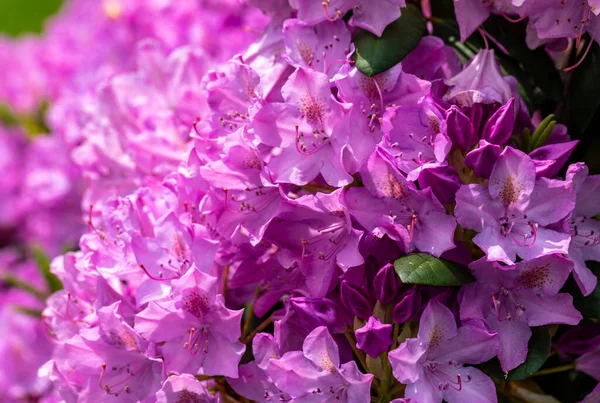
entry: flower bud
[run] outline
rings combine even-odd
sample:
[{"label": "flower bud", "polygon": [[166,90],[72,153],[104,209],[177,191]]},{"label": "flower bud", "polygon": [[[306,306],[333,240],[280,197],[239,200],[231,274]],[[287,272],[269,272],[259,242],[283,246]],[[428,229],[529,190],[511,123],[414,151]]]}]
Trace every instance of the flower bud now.
[{"label": "flower bud", "polygon": [[377,298],[383,306],[390,304],[397,297],[399,289],[402,284],[402,282],[396,273],[393,264],[387,264],[379,270],[374,279],[374,290]]},{"label": "flower bud", "polygon": [[343,305],[356,316],[363,319],[367,319],[372,313],[374,309],[362,292],[357,288],[344,279],[341,285],[341,297]]},{"label": "flower bud", "polygon": [[469,118],[456,106],[452,105],[446,114],[447,134],[451,140],[453,145],[465,151],[469,149],[471,145],[475,143],[476,139],[473,126]]},{"label": "flower bud", "polygon": [[334,325],[339,318],[335,303],[334,301],[324,298],[318,298],[299,297],[295,298],[290,298],[289,301],[292,307],[298,316],[299,320],[306,329],[311,330],[319,326],[329,326]]},{"label": "flower bud", "polygon": [[596,350],[600,345],[600,324],[592,323],[587,323],[570,329],[563,334],[555,344],[556,350],[560,354],[566,358],[569,354],[574,355],[581,355]]},{"label": "flower bud", "polygon": [[379,357],[383,352],[387,351],[392,342],[392,326],[389,324],[383,324],[376,317],[371,316],[368,320],[365,326],[355,331],[357,341],[356,346],[370,356],[370,357],[375,358]]},{"label": "flower bud", "polygon": [[420,172],[418,179],[419,186],[423,189],[430,187],[433,193],[441,203],[450,203],[454,202],[456,193],[461,186],[461,182],[455,169],[448,165],[446,166],[441,166],[424,169]]},{"label": "flower bud", "polygon": [[504,145],[508,142],[513,132],[515,120],[514,98],[511,98],[508,102],[497,110],[486,123],[482,135],[483,139],[493,144]]},{"label": "flower bud", "polygon": [[465,158],[465,165],[473,170],[476,176],[483,178],[489,178],[493,167],[501,152],[501,147],[498,145],[489,143],[485,140],[480,140],[477,148],[468,153]]},{"label": "flower bud", "polygon": [[545,145],[532,151],[529,155],[532,159],[535,166],[537,178],[543,177],[552,178],[556,176],[567,161],[569,157],[579,142],[578,140],[562,143]]},{"label": "flower bud", "polygon": [[403,323],[415,318],[416,315],[419,311],[421,304],[421,295],[416,289],[412,288],[405,291],[400,298],[400,302],[397,303],[393,310],[392,316],[394,322],[399,323]]}]

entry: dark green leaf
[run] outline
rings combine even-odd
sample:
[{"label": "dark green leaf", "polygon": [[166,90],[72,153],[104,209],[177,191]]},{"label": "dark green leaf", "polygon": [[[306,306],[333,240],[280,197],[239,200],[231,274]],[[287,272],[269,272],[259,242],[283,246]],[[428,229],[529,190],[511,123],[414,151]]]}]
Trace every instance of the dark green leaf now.
[{"label": "dark green leaf", "polygon": [[0,279],[0,281],[4,282],[6,286],[19,289],[24,291],[32,295],[42,301],[43,301],[47,298],[47,294],[28,283],[23,281],[17,277],[10,274],[4,274]]},{"label": "dark green leaf", "polygon": [[5,33],[11,35],[19,35],[25,33],[37,33],[41,32],[44,21],[47,17],[56,12],[60,6],[63,0],[0,0],[0,33]]},{"label": "dark green leaf", "polygon": [[402,13],[401,17],[386,27],[381,37],[379,37],[365,30],[360,30],[355,36],[353,41],[357,50],[353,56],[357,69],[369,77],[385,71],[389,69],[398,63],[419,44],[420,40],[426,32],[426,23],[424,18],[416,6],[411,5],[402,9]]},{"label": "dark green leaf", "polygon": [[474,280],[467,268],[452,262],[437,258],[427,254],[419,253],[406,256],[396,260],[394,264],[395,270],[403,282],[409,284],[418,284],[440,286],[457,286],[467,284]]},{"label": "dark green leaf", "polygon": [[40,310],[24,306],[18,305],[16,305],[12,308],[17,312],[24,315],[31,316],[36,318],[40,318],[42,314],[42,311]]},{"label": "dark green leaf", "polygon": [[[577,138],[581,138],[583,133],[585,132],[600,105],[600,78],[600,46],[595,42],[583,63],[574,70],[567,94],[567,124],[569,128],[569,132]],[[595,130],[590,132],[596,134]]]},{"label": "dark green leaf", "polygon": [[522,380],[528,377],[542,367],[549,355],[551,342],[549,333],[546,327],[541,326],[539,327],[531,327],[532,335],[528,344],[528,351],[526,361],[522,364],[509,372],[506,379],[511,381]]},{"label": "dark green leaf", "polygon": [[3,104],[0,104],[0,123],[7,126],[16,126],[18,123],[18,121],[9,107]]},{"label": "dark green leaf", "polygon": [[47,283],[48,287],[52,293],[63,288],[61,281],[50,271],[50,263],[48,258],[40,247],[34,246],[31,248],[31,252],[36,263],[38,268],[42,274]]}]

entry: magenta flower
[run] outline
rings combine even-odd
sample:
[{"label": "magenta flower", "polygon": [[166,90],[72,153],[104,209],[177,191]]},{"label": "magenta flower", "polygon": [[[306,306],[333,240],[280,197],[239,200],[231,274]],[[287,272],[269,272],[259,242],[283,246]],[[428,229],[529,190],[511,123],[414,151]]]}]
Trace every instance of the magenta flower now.
[{"label": "magenta flower", "polygon": [[418,337],[408,339],[397,348],[389,353],[389,359],[395,379],[406,385],[405,396],[420,403],[440,403],[444,400],[451,403],[466,402],[497,402],[495,384],[489,377],[476,368],[463,366],[467,363],[474,364],[482,363],[495,356],[498,349],[498,340],[496,335],[476,325],[466,325],[457,329],[455,319],[450,310],[437,301],[431,301],[421,316]]},{"label": "magenta flower", "polygon": [[285,353],[281,358],[269,360],[266,372],[281,391],[289,394],[294,401],[330,401],[366,403],[370,401],[370,388],[373,375],[369,374],[362,374],[354,361],[341,364],[338,347],[326,327],[318,327],[309,334],[304,341],[302,351],[293,351]]},{"label": "magenta flower", "polygon": [[217,396],[211,395],[204,385],[193,376],[189,374],[182,374],[168,377],[161,389],[156,394],[156,403],[168,403],[174,401],[212,403],[218,403],[222,400]]},{"label": "magenta flower", "polygon": [[295,200],[283,199],[279,214],[269,227],[265,237],[282,249],[279,255],[279,260],[284,267],[298,266],[306,277],[306,284],[312,296],[324,296],[337,283],[338,267],[345,271],[350,267],[357,266],[365,262],[358,250],[358,242],[363,232],[353,228],[348,213],[340,201],[341,189],[329,194],[319,193],[315,196],[311,195],[304,196]]},{"label": "magenta flower", "polygon": [[389,108],[384,116],[382,126],[385,135],[383,144],[383,148],[393,157],[393,161],[401,172],[405,173],[408,179],[412,181],[416,180],[423,169],[445,165],[445,160],[452,145],[446,133],[444,118],[442,114],[442,110],[431,95],[420,99],[418,106],[401,106]]},{"label": "magenta flower", "polygon": [[373,32],[375,35],[380,36],[387,25],[401,16],[400,7],[406,7],[405,0],[383,0],[375,6],[367,1],[363,0],[330,0],[323,2],[308,0],[290,0],[290,5],[298,11],[298,18],[311,24],[315,24],[319,22],[327,20],[331,21],[340,20],[349,10],[353,10],[353,17],[349,20],[349,25],[359,27]]},{"label": "magenta flower", "polygon": [[362,175],[366,188],[351,187],[344,195],[344,203],[352,216],[366,229],[378,237],[388,236],[398,242],[407,253],[416,249],[439,256],[444,252],[454,247],[454,232],[456,225],[454,218],[445,214],[444,208],[432,194],[430,188],[420,191],[398,172],[381,151],[376,151],[369,159],[365,170]]},{"label": "magenta flower", "polygon": [[164,357],[166,371],[197,373],[200,369],[207,375],[222,375],[237,377],[239,361],[246,347],[238,340],[241,334],[240,326],[242,310],[236,311],[225,308],[223,296],[217,293],[217,279],[202,272],[193,265],[181,278],[171,281],[173,291],[168,297],[150,302],[146,308],[135,317],[135,329],[150,340],[161,344],[161,350]]},{"label": "magenta flower", "polygon": [[134,234],[131,245],[137,261],[145,273],[150,279],[158,281],[165,281],[181,277],[194,264],[205,272],[210,272],[217,247],[216,242],[210,240],[203,237],[196,237],[194,233],[194,224],[182,222],[172,213],[154,224],[154,237],[144,237]]},{"label": "magenta flower", "polygon": [[142,338],[130,325],[126,323],[118,312],[120,302],[98,309],[98,326],[84,330],[56,349],[53,360],[57,370],[65,377],[64,381],[79,392],[78,400],[88,402],[101,401],[136,402],[144,399],[158,390],[163,378],[163,361],[156,358],[155,345]]},{"label": "magenta flower", "polygon": [[570,242],[570,234],[548,227],[570,216],[575,204],[575,195],[572,185],[568,182],[543,178],[536,179],[535,167],[530,157],[518,150],[507,146],[498,159],[492,170],[488,186],[475,184],[462,186],[456,196],[457,204],[455,212],[459,224],[466,228],[480,232],[472,239],[486,254],[488,260],[514,264],[517,255],[524,259],[529,259],[555,253],[567,253]]},{"label": "magenta flower", "polygon": [[587,266],[585,261],[600,261],[600,222],[592,217],[600,213],[600,175],[588,176],[588,169],[582,162],[570,165],[566,175],[567,180],[573,183],[576,194],[576,202],[574,211],[568,221],[572,238],[568,253],[568,257],[574,262],[573,275],[583,294],[588,295],[593,291],[597,283],[597,278]]},{"label": "magenta flower", "polygon": [[472,319],[485,320],[493,331],[498,333],[500,344],[499,357],[503,371],[508,371],[523,363],[527,354],[528,341],[531,336],[530,326],[538,326],[561,323],[572,325],[577,325],[583,316],[573,307],[572,296],[558,292],[568,277],[573,264],[561,255],[554,254],[520,262],[510,267],[501,267],[496,263],[480,260],[470,265],[478,282],[465,286],[461,302],[460,315],[463,322]]},{"label": "magenta flower", "polygon": [[[482,49],[464,66],[463,70],[456,75],[444,81],[451,88],[444,98],[455,103],[462,107],[467,107],[477,103],[481,103],[488,104],[497,102],[501,104],[507,103],[513,96],[511,87],[502,74],[495,58],[493,50]],[[476,3],[476,1],[469,1],[469,3]],[[466,0],[460,0],[461,3]]]},{"label": "magenta flower", "polygon": [[253,124],[257,135],[264,145],[281,148],[281,152],[274,155],[267,165],[267,169],[271,172],[276,183],[292,183],[298,185],[304,185],[312,181],[320,173],[329,185],[338,187],[352,183],[352,178],[343,168],[339,151],[334,148],[333,136],[339,136],[339,124],[344,114],[344,106],[333,98],[328,78],[325,74],[299,67],[288,79],[282,88],[282,95],[285,102],[266,105],[254,116]]},{"label": "magenta flower", "polygon": [[286,53],[285,57],[289,64],[295,67],[305,67],[326,74],[331,78],[347,60],[347,56],[350,51],[350,32],[344,22],[340,20],[333,22],[326,21],[316,25],[312,25],[296,19],[289,19],[283,23],[283,37],[286,48]]},{"label": "magenta flower", "polygon": [[387,351],[392,343],[392,326],[389,324],[383,324],[376,317],[370,316],[364,327],[357,329],[355,333],[357,341],[356,347],[364,351],[373,358],[379,357],[383,352]]},{"label": "magenta flower", "polygon": [[268,225],[278,211],[281,197],[279,187],[269,183],[262,175],[263,164],[257,150],[247,141],[238,130],[239,138],[231,138],[221,159],[211,162],[200,168],[200,176],[214,188],[213,197],[221,202],[223,210],[215,226],[220,235],[231,240],[238,245],[248,242],[255,246],[261,241]]}]

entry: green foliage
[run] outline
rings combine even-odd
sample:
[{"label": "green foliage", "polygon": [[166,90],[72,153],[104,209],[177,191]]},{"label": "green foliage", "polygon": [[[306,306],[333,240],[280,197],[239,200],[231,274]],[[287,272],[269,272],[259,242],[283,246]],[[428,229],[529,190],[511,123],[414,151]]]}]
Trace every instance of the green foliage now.
[{"label": "green foliage", "polygon": [[409,284],[416,284],[440,286],[458,286],[470,283],[474,280],[468,269],[455,263],[434,257],[430,255],[421,253],[406,256],[399,259],[394,262],[395,271],[403,282]]},{"label": "green foliage", "polygon": [[28,33],[40,33],[43,27],[43,23],[47,17],[57,12],[63,0],[0,0],[0,33],[16,36]]},{"label": "green foliage", "polygon": [[41,248],[34,245],[31,249],[31,253],[36,263],[38,268],[46,281],[47,285],[51,292],[57,291],[63,288],[61,281],[50,271],[50,262],[48,258]]},{"label": "green foliage", "polygon": [[527,378],[542,367],[550,353],[551,339],[547,328],[543,326],[538,327],[531,327],[532,335],[528,344],[528,351],[526,361],[522,364],[509,372],[506,379],[511,381],[522,380]]},{"label": "green foliage", "polygon": [[353,56],[357,69],[369,77],[373,76],[387,70],[395,65],[399,62],[418,45],[421,39],[426,32],[426,25],[425,20],[420,11],[414,5],[410,5],[403,9],[401,17],[394,22],[387,26],[380,38],[373,34],[364,30],[360,30],[355,36],[353,41],[356,47],[356,51]]},{"label": "green foliage", "polygon": [[600,80],[597,79],[600,77],[600,46],[595,42],[583,63],[573,71],[568,90],[566,107],[567,113],[567,123],[571,133],[580,138],[586,131],[592,121],[600,106]]}]

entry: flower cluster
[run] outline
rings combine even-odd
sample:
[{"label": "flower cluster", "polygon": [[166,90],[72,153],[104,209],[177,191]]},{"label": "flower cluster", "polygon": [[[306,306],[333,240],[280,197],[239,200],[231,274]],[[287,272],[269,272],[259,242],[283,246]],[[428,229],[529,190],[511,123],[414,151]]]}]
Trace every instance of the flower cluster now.
[{"label": "flower cluster", "polygon": [[[502,73],[492,50],[482,49],[463,67],[452,49],[436,36],[426,36],[398,65],[370,77],[355,67],[353,35],[360,28],[378,36],[404,12],[404,0],[382,0],[375,5],[361,0],[289,0],[249,1],[238,7],[198,2],[101,1],[103,14],[83,12],[94,5],[76,1],[65,15],[92,18],[86,31],[111,37],[95,57],[116,56],[114,64],[94,63],[76,54],[67,69],[77,70],[74,82],[59,88],[49,115],[53,136],[37,138],[26,147],[33,149],[31,180],[17,181],[13,175],[4,176],[8,221],[20,215],[35,222],[35,211],[65,220],[41,203],[54,202],[81,181],[86,230],[79,240],[79,249],[54,258],[50,268],[64,286],[49,297],[41,315],[46,353],[38,378],[28,379],[10,397],[40,396],[52,385],[54,398],[70,402],[228,401],[227,396],[255,401],[309,402],[497,402],[495,382],[480,364],[496,358],[506,375],[526,361],[533,327],[580,324],[582,316],[563,287],[571,272],[583,295],[591,294],[598,282],[586,262],[600,260],[600,176],[591,175],[583,162],[565,166],[577,143],[551,118],[532,118],[513,78]],[[463,270],[473,281],[460,286],[439,286],[399,278],[393,261],[416,253]],[[574,361],[573,367],[600,380],[598,329],[572,328],[590,334],[583,346],[572,342],[584,339],[567,332],[555,343],[561,359]],[[22,170],[20,139],[6,135],[6,170]],[[65,55],[95,39],[81,34],[83,43],[60,46],[56,61],[70,61]],[[34,212],[11,197],[20,189],[34,199]],[[480,24],[461,20],[459,8],[471,3],[455,1],[461,28]],[[259,20],[260,37],[245,25]],[[72,27],[66,16],[55,32]],[[75,172],[61,181],[55,171]],[[204,32],[223,32],[223,37],[206,37]],[[69,154],[64,165],[58,154]]]},{"label": "flower cluster", "polygon": [[570,1],[566,0],[508,0],[490,1],[468,0],[454,0],[457,21],[459,22],[461,40],[466,40],[492,13],[502,15],[510,21],[517,22],[527,19],[527,44],[531,48],[561,40],[574,40],[578,43],[586,33],[596,42],[600,41],[600,3],[596,0]]}]

